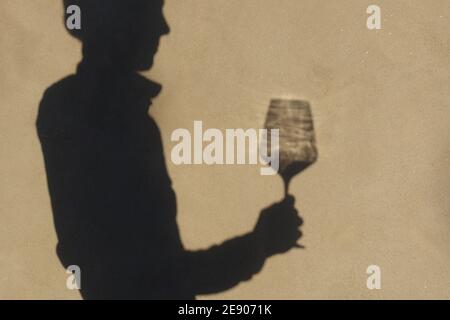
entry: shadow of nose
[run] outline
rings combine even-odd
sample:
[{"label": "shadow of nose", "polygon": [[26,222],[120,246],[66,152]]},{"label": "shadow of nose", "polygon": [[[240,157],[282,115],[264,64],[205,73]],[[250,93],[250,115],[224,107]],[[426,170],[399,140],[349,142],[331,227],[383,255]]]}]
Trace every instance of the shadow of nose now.
[{"label": "shadow of nose", "polygon": [[164,19],[162,31],[162,36],[170,34],[171,30],[170,31],[170,27],[166,20]]}]

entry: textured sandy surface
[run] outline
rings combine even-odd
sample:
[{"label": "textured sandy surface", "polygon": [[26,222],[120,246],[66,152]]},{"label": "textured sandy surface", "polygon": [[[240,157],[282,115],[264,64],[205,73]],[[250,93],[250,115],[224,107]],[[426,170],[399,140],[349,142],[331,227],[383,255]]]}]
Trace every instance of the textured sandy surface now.
[{"label": "textured sandy surface", "polygon": [[[450,49],[449,44],[450,4],[449,0],[376,0],[383,12],[383,31],[369,31],[366,27],[366,8],[374,1],[354,0],[338,1],[316,0],[168,0],[165,11],[173,32],[162,42],[151,77],[165,85],[151,112],[161,126],[168,160],[171,148],[170,135],[175,128],[192,128],[193,120],[203,120],[205,128],[259,128],[263,126],[270,98],[289,95],[310,101],[313,108],[320,160],[292,182],[291,189],[305,220],[303,244],[308,248],[270,259],[261,273],[248,282],[212,298],[312,298],[450,298],[450,171]],[[34,127],[38,103],[46,87],[73,71],[80,55],[79,44],[64,33],[59,0],[1,0],[0,4],[1,48],[0,71],[0,298],[79,298],[78,294],[65,289],[66,275],[55,255],[55,238],[42,158]],[[175,167],[168,162],[178,199],[178,218],[183,240],[188,248],[205,247],[251,229],[260,209],[281,198],[283,190],[280,177],[260,177],[258,167],[244,166],[202,167]],[[366,268],[373,263],[382,268],[382,290],[369,291],[366,287]]]}]

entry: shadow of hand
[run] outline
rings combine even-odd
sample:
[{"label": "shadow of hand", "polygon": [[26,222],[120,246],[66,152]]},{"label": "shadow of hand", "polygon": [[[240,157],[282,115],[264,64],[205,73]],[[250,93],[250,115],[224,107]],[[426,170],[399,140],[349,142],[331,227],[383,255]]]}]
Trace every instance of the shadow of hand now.
[{"label": "shadow of hand", "polygon": [[303,221],[294,206],[295,204],[295,198],[292,196],[287,196],[283,201],[276,203],[262,211],[254,230],[255,233],[259,242],[262,246],[264,253],[267,257],[277,254],[284,253],[296,247],[301,248],[303,247],[296,243],[301,238],[302,234],[299,228],[303,223]]}]

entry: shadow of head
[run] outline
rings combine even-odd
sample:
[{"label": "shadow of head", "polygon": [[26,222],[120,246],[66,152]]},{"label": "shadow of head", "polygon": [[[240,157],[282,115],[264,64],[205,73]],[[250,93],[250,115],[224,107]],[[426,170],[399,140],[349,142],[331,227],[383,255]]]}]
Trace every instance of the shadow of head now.
[{"label": "shadow of head", "polygon": [[84,59],[94,64],[137,71],[144,71],[150,69],[153,64],[153,58],[157,51],[160,39],[163,35],[168,34],[170,30],[163,13],[164,0],[63,0],[66,17],[70,15],[66,9],[75,4],[81,11],[81,30],[68,30],[71,35],[82,41]]}]

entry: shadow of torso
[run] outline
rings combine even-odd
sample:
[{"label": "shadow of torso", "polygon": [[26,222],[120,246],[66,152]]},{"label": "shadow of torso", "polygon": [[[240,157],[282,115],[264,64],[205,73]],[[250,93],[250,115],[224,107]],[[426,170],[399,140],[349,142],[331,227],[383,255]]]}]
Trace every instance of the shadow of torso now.
[{"label": "shadow of torso", "polygon": [[88,72],[80,71],[75,75],[64,79],[48,89],[41,103],[37,125],[44,155],[58,241],[57,253],[64,266],[78,265],[82,272],[81,294],[87,299],[104,299],[125,298],[140,299],[163,298],[194,298],[194,293],[183,287],[178,268],[182,268],[183,250],[176,222],[176,200],[166,168],[159,129],[148,113],[149,102],[161,90],[158,85],[136,74],[124,76],[104,75],[101,80]]}]

